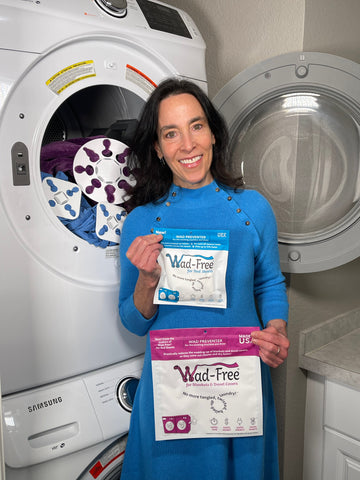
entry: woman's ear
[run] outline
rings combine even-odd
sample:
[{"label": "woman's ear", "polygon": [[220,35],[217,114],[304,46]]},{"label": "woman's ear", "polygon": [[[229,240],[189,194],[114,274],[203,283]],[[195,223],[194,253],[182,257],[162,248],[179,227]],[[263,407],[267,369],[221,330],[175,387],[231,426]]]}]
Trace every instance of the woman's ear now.
[{"label": "woman's ear", "polygon": [[163,157],[162,151],[161,150],[157,141],[154,144],[154,148],[157,154],[159,159]]}]

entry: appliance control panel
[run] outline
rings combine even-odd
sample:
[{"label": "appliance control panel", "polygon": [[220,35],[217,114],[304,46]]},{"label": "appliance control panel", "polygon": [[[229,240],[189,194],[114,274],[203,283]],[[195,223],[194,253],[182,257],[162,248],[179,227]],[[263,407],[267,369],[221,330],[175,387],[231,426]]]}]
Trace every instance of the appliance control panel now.
[{"label": "appliance control panel", "polygon": [[102,441],[124,433],[128,430],[131,410],[131,398],[135,393],[137,382],[141,375],[143,363],[143,354],[117,364],[57,383],[4,397],[3,402],[3,418],[5,463],[12,468],[24,467],[59,457],[90,446]]}]

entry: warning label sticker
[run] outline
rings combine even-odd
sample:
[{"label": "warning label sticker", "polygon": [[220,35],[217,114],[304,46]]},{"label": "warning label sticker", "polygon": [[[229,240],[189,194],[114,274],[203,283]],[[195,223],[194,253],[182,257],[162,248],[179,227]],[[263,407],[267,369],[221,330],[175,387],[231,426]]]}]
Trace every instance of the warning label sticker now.
[{"label": "warning label sticker", "polygon": [[87,60],[69,66],[61,70],[54,75],[48,80],[47,79],[46,84],[54,93],[59,94],[63,91],[70,86],[79,81],[91,77],[96,76],[96,74],[93,60]]},{"label": "warning label sticker", "polygon": [[149,77],[142,72],[136,68],[128,64],[126,66],[126,79],[132,82],[142,88],[149,96],[152,92],[157,86]]}]

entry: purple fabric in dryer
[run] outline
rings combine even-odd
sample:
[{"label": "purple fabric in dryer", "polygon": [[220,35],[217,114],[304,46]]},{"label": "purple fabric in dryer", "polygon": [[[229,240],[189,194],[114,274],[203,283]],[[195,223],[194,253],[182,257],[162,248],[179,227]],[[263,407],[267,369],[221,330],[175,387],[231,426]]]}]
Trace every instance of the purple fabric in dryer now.
[{"label": "purple fabric in dryer", "polygon": [[72,170],[74,158],[79,148],[90,140],[98,138],[103,138],[103,136],[96,136],[92,137],[71,139],[64,141],[58,141],[47,144],[42,147],[40,157],[40,168],[42,172],[56,176],[58,171],[66,172],[70,178],[73,178]]}]

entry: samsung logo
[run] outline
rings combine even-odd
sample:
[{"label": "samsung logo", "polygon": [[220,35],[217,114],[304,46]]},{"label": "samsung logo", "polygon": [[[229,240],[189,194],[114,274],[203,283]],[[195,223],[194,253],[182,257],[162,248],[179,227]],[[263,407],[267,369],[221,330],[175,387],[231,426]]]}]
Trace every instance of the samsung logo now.
[{"label": "samsung logo", "polygon": [[46,408],[57,405],[63,401],[61,396],[59,396],[59,397],[51,399],[46,400],[43,402],[38,403],[27,407],[29,413],[30,413]]}]

